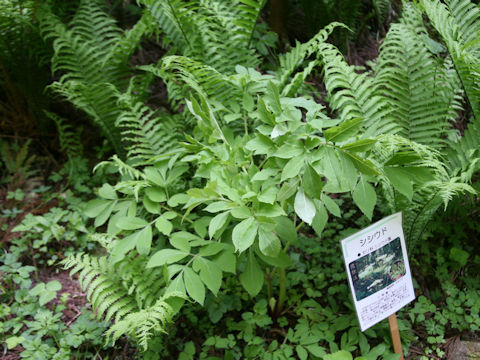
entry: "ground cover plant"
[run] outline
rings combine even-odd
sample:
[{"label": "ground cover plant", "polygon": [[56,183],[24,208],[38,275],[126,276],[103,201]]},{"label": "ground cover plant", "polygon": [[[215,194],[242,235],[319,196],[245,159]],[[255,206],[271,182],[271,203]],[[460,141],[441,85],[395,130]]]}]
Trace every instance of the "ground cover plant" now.
[{"label": "ground cover plant", "polygon": [[[396,359],[385,321],[361,333],[348,289],[338,240],[387,215],[401,210],[418,299],[399,313],[399,324],[406,356],[413,358],[443,358],[453,351],[456,340],[478,341],[480,297],[479,258],[475,253],[480,127],[480,9],[469,0],[423,0],[416,3],[365,2],[356,12],[366,11],[383,35],[377,58],[352,66],[339,49],[352,44],[368,26],[331,22],[304,41],[287,44],[268,30],[267,19],[275,15],[259,0],[217,0],[112,2],[81,0],[60,6],[54,1],[10,1],[3,6],[2,29],[13,21],[19,34],[32,33],[44,42],[41,53],[53,72],[49,82],[42,83],[50,102],[32,113],[58,133],[56,153],[65,159],[53,172],[33,166],[35,150],[42,149],[41,142],[2,142],[2,242],[1,291],[4,355],[32,358],[310,359]],[[402,260],[375,253],[376,269],[358,263],[363,296],[403,275]],[[104,141],[92,152],[87,132],[76,127],[73,108],[91,132],[99,132]],[[444,228],[441,212],[445,210],[466,222],[462,229]],[[14,68],[6,45],[0,49],[6,73]],[[78,305],[63,289],[77,282]],[[307,2],[291,3],[301,12],[309,7]],[[3,81],[2,90],[6,95],[13,86]],[[90,321],[93,310],[99,322]],[[74,280],[65,279],[67,269]],[[117,23],[111,13],[124,20]],[[401,8],[396,20],[390,18]]]}]

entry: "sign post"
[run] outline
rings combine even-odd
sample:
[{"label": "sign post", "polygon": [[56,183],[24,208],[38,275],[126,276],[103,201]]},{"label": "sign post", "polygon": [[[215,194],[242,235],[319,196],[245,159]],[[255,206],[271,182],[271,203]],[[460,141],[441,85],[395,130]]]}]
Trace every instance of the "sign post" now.
[{"label": "sign post", "polygon": [[401,342],[398,326],[396,314],[394,313],[388,317],[389,324],[394,350],[395,354],[400,354],[400,360],[404,360]]},{"label": "sign post", "polygon": [[395,213],[348,237],[341,242],[350,286],[361,330],[363,331],[388,317],[395,353],[401,354],[401,359],[403,359],[400,337],[396,316],[396,312],[413,300],[415,297],[402,226],[402,213]]}]

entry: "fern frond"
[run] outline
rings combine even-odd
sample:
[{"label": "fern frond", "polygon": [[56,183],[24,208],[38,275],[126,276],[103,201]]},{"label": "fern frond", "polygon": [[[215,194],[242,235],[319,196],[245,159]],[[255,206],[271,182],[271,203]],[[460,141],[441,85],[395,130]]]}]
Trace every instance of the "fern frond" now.
[{"label": "fern frond", "polygon": [[83,152],[83,147],[81,143],[81,135],[82,129],[78,128],[74,129],[70,124],[67,124],[65,119],[61,117],[54,113],[45,110],[44,112],[50,119],[54,121],[57,127],[58,132],[59,136],[59,143],[61,151],[67,154],[68,159],[71,160],[76,157],[82,156]]},{"label": "fern frond", "polygon": [[182,124],[177,117],[169,115],[161,115],[157,112],[155,113],[141,102],[137,102],[130,94],[119,95],[119,104],[124,108],[116,120],[115,124],[121,131],[127,155],[131,162],[137,166],[149,162],[151,158],[167,152],[175,147],[179,140],[179,136],[182,132]]},{"label": "fern frond", "polygon": [[121,336],[127,334],[133,336],[142,347],[146,350],[148,346],[148,340],[153,336],[155,332],[161,332],[166,333],[165,327],[170,323],[172,318],[176,313],[172,306],[167,301],[173,297],[185,298],[182,294],[171,293],[158,299],[152,306],[138,312],[127,315],[124,319],[115,323],[106,333],[107,339],[111,337],[114,342]]},{"label": "fern frond", "polygon": [[172,298],[185,298],[185,294],[177,294],[173,292],[162,296],[164,286],[162,270],[156,269],[145,273],[145,260],[140,258],[130,258],[113,265],[107,256],[99,257],[94,257],[81,253],[66,258],[62,262],[65,269],[71,269],[70,274],[73,275],[77,273],[82,288],[87,290],[87,297],[96,311],[99,317],[104,317],[107,322],[114,319],[115,323],[106,333],[108,339],[111,335],[114,341],[122,335],[132,335],[138,340],[139,344],[146,348],[148,339],[157,331],[164,331],[166,325],[170,322],[176,311],[169,302]]},{"label": "fern frond", "polygon": [[352,66],[349,66],[342,55],[335,46],[324,42],[320,47],[319,55],[323,64],[324,81],[328,94],[328,100],[332,109],[338,111],[341,119],[346,120],[357,118],[363,119],[368,131],[368,137],[375,132],[384,117],[388,116],[391,110],[378,94],[376,94],[373,80],[368,73],[357,74]]},{"label": "fern frond", "polygon": [[401,23],[392,25],[381,48],[377,64],[377,74],[375,79],[377,95],[384,99],[392,110],[380,123],[377,132],[382,133],[395,133],[411,140],[438,148],[442,147],[452,120],[456,118],[456,111],[460,106],[458,93],[459,83],[448,62],[444,64],[435,60],[425,45],[423,45],[421,39],[427,36],[420,13],[410,5],[404,4],[404,17]]},{"label": "fern frond", "polygon": [[166,0],[157,1],[155,0],[139,0],[138,2],[144,6],[163,31],[169,38],[173,46],[181,53],[193,52],[193,46],[202,47],[203,44],[199,41],[197,32],[194,24],[199,20],[195,18],[196,13],[195,11],[198,7],[198,1]]},{"label": "fern frond", "polygon": [[206,65],[210,66],[223,73],[230,74],[234,72],[235,66],[239,64],[248,67],[254,67],[259,64],[259,58],[251,47],[251,40],[260,11],[264,4],[264,0],[243,0],[229,1],[207,0],[165,0],[159,1],[145,0],[139,2],[143,4],[169,39],[174,53],[189,57]]},{"label": "fern frond", "polygon": [[122,176],[128,176],[133,179],[143,179],[143,173],[139,170],[134,167],[127,164],[120,159],[117,155],[113,155],[110,159],[110,161],[104,161],[99,163],[94,167],[93,171],[96,171],[96,169],[109,165],[113,165],[118,171]]},{"label": "fern frond", "polygon": [[60,79],[51,85],[50,89],[64,96],[76,106],[86,112],[101,129],[116,151],[122,157],[125,153],[120,130],[116,125],[116,120],[120,117],[122,109],[117,105],[117,92],[127,89],[131,71],[128,65],[129,58],[143,37],[153,32],[152,20],[149,14],[145,13],[133,28],[124,33],[102,7],[102,2],[97,0],[82,0],[73,20],[67,25],[62,23],[51,11],[46,4],[39,7],[38,14],[42,36],[46,39],[53,39],[54,56],[52,60],[52,71],[62,74]]},{"label": "fern frond", "polygon": [[[240,98],[241,94],[238,88],[232,83],[228,77],[211,67],[193,59],[182,56],[167,56],[162,61],[161,69],[153,66],[144,66],[140,68],[164,79],[167,83],[168,88],[184,97],[188,96],[188,91],[185,91],[185,84],[188,90],[192,90],[203,95],[204,97],[221,102],[230,101]],[[184,90],[173,90],[176,87]]]},{"label": "fern frond", "polygon": [[473,119],[469,124],[467,129],[462,137],[457,141],[449,141],[446,151],[446,157],[451,174],[455,176],[459,175],[465,179],[463,180],[470,181],[473,174],[478,168],[478,162],[480,158],[480,121]]},{"label": "fern frond", "polygon": [[480,10],[468,0],[453,0],[448,2],[448,6],[437,0],[422,0],[422,4],[426,14],[434,27],[441,36],[453,61],[456,70],[461,81],[476,120],[480,120],[480,44],[479,40],[480,20]]},{"label": "fern frond", "polygon": [[[320,45],[326,41],[335,28],[340,27],[347,27],[341,23],[333,22],[322,29],[311,39],[307,42],[303,44],[297,42],[296,46],[287,53],[280,56],[279,59],[279,67],[277,71],[277,76],[279,80],[279,88],[283,95],[286,95],[291,92],[293,85],[298,82],[298,77],[293,80],[291,85],[286,85],[289,79],[296,69],[297,69],[311,56],[318,53],[321,50]],[[305,66],[305,69],[301,76],[304,80],[309,75],[314,66],[309,63]],[[284,89],[286,86],[287,90]]]}]

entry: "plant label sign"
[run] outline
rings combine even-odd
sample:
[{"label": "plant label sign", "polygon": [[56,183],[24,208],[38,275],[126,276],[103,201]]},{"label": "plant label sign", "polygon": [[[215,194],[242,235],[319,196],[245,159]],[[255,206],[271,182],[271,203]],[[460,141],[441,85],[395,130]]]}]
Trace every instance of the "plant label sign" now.
[{"label": "plant label sign", "polygon": [[399,212],[383,219],[341,241],[350,287],[352,292],[355,306],[361,329],[363,331],[395,313],[415,298],[402,227],[402,214]]}]

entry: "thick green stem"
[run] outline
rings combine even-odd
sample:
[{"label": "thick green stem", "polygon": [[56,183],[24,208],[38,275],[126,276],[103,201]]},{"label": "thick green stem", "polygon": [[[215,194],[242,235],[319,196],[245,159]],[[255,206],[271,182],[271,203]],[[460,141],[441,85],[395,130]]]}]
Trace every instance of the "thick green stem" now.
[{"label": "thick green stem", "polygon": [[285,268],[280,268],[279,270],[280,282],[279,295],[278,302],[276,305],[276,311],[278,317],[280,315],[282,310],[283,310],[283,306],[285,301],[286,295],[286,273]]},{"label": "thick green stem", "polygon": [[268,300],[269,302],[272,297],[272,274],[267,268],[266,275],[267,291]]}]

